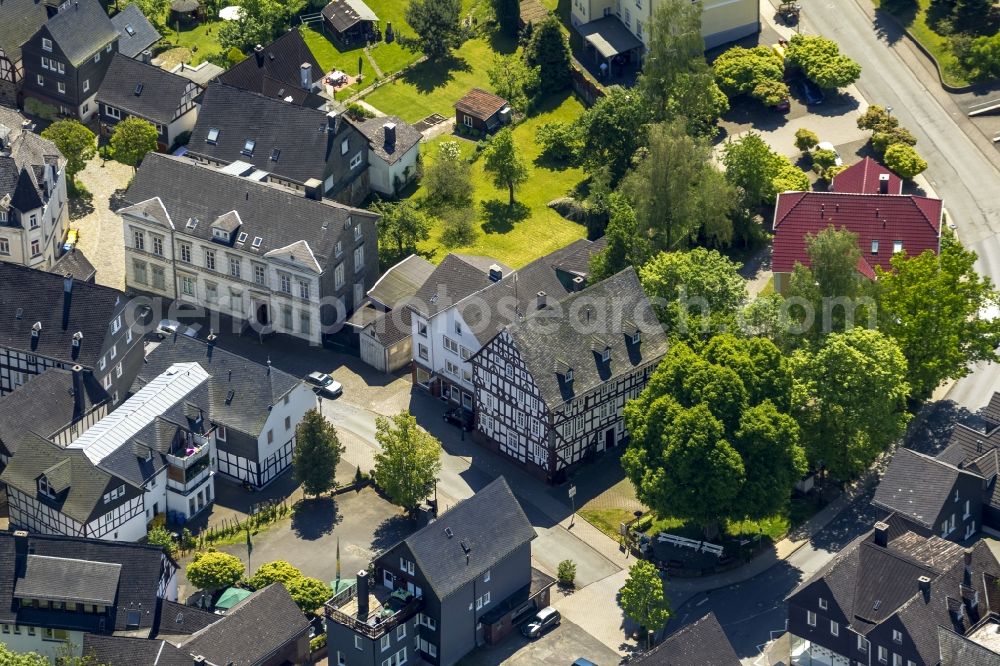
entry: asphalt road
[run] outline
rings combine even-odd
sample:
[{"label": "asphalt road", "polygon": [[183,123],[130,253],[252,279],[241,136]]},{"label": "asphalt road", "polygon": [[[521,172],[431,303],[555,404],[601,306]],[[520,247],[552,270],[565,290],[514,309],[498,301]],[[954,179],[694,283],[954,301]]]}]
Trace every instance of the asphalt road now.
[{"label": "asphalt road", "polygon": [[[892,27],[871,19],[855,0],[815,0],[804,4],[804,32],[817,33],[836,40],[843,51],[862,65],[862,74],[857,86],[870,103],[891,106],[894,114],[918,139],[918,150],[930,165],[925,176],[944,202],[950,221],[956,223],[961,241],[979,255],[978,270],[1000,285],[1000,174],[985,153],[997,150],[973,130],[971,138],[963,129],[965,110],[928,79],[926,85],[904,62],[911,48]],[[1000,390],[1000,366],[976,366],[975,372],[955,385],[947,397],[974,412],[985,404],[994,390]]]}]

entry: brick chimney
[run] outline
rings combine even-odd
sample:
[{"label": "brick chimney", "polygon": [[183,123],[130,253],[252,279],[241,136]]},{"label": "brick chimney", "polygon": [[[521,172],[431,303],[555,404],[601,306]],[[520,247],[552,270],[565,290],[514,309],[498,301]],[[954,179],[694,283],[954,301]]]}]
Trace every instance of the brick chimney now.
[{"label": "brick chimney", "polygon": [[357,619],[361,622],[367,622],[369,611],[369,588],[368,573],[366,569],[358,572],[356,581],[357,589]]},{"label": "brick chimney", "polygon": [[264,49],[262,45],[259,44],[254,47],[254,54],[258,67],[263,66],[264,60]]},{"label": "brick chimney", "polygon": [[890,178],[889,174],[883,174],[885,173],[879,175],[879,194],[885,195],[889,193],[889,184]]},{"label": "brick chimney", "polygon": [[300,86],[305,90],[311,90],[312,86],[312,67],[310,63],[302,63],[300,66]]},{"label": "brick chimney", "polygon": [[884,548],[887,547],[889,526],[889,524],[880,521],[875,523],[874,528],[874,543],[879,546]]},{"label": "brick chimney", "polygon": [[394,150],[396,141],[396,123],[392,122],[387,122],[383,125],[384,133],[384,144],[386,149],[390,151]]}]

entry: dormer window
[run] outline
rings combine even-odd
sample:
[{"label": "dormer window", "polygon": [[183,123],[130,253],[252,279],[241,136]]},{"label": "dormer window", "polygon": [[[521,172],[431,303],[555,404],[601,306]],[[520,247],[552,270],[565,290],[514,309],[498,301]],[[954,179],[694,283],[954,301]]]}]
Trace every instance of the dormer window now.
[{"label": "dormer window", "polygon": [[274,149],[273,149],[270,156],[270,160],[274,162],[278,161],[280,157],[281,151],[281,150],[276,148]]},{"label": "dormer window", "polygon": [[223,426],[218,426],[216,432],[216,437],[217,441],[226,442],[227,440],[227,429]]},{"label": "dormer window", "polygon": [[43,475],[38,480],[38,489],[39,493],[47,497],[54,499],[57,494],[55,490],[48,482],[47,477]]},{"label": "dormer window", "polygon": [[228,233],[223,229],[217,228],[213,228],[213,235],[215,239],[221,240],[228,241],[230,237]]},{"label": "dormer window", "polygon": [[247,139],[244,144],[241,154],[248,156],[252,156],[254,151],[256,142],[252,139]]},{"label": "dormer window", "polygon": [[602,361],[606,363],[610,361],[611,357],[611,351],[610,347],[605,347],[602,352],[601,357],[602,355]]},{"label": "dormer window", "polygon": [[262,238],[258,236],[253,239],[252,243],[252,247],[255,249],[259,249],[261,247],[262,239]]},{"label": "dormer window", "polygon": [[571,368],[567,368],[564,374],[565,382],[569,383],[573,381],[573,369]]},{"label": "dormer window", "polygon": [[641,341],[641,333],[638,329],[631,335],[631,340],[633,344],[639,344]]},{"label": "dormer window", "polygon": [[213,145],[217,145],[218,140],[220,131],[218,128],[213,127],[209,129],[206,138],[206,143]]}]

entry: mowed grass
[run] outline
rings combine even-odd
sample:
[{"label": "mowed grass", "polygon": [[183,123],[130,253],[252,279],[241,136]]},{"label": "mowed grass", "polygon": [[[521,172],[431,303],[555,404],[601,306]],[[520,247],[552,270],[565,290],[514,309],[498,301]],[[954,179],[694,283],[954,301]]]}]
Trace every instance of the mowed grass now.
[{"label": "mowed grass", "polygon": [[208,56],[223,52],[222,48],[218,41],[218,28],[225,22],[221,21],[201,21],[196,24],[190,24],[180,23],[180,31],[176,30],[177,24],[168,27],[164,32],[164,40],[177,46],[189,49],[192,53],[188,64],[196,65],[205,60]]},{"label": "mowed grass", "polygon": [[[450,251],[491,256],[516,268],[585,236],[587,231],[583,226],[565,219],[546,206],[549,201],[567,194],[585,177],[580,169],[552,167],[536,161],[541,151],[535,142],[536,128],[543,123],[555,121],[569,122],[583,112],[583,105],[568,92],[550,99],[537,114],[518,125],[514,130],[514,137],[521,155],[529,167],[529,179],[516,190],[517,206],[508,208],[508,191],[495,188],[489,175],[484,172],[482,157],[472,165],[472,177],[475,190],[474,197],[479,233],[475,242],[468,246],[447,248],[440,239],[444,226],[438,222],[431,231],[430,238],[418,247],[431,261],[438,262]],[[446,135],[423,146],[424,161],[428,164],[433,161],[437,143],[444,140],[457,140],[462,147],[464,155],[471,155],[475,145],[470,141]],[[419,199],[425,195],[421,186],[413,195]]]},{"label": "mowed grass", "polygon": [[892,14],[903,24],[913,37],[919,41],[934,57],[940,65],[942,77],[947,84],[954,86],[962,86],[970,83],[966,74],[952,51],[949,38],[934,31],[927,22],[927,15],[932,0],[915,0],[913,5],[907,4],[905,9],[897,9],[899,3],[884,2],[880,0],[872,0],[875,7]]}]

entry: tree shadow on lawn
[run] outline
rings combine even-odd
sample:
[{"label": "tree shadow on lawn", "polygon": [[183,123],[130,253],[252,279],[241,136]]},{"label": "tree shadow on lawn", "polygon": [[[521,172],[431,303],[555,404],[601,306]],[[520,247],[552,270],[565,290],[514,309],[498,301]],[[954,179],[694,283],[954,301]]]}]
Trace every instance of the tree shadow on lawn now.
[{"label": "tree shadow on lawn", "polygon": [[335,525],[342,521],[343,517],[338,512],[336,502],[333,497],[317,497],[302,500],[295,506],[291,527],[298,538],[308,541],[316,540],[332,532]]},{"label": "tree shadow on lawn", "polygon": [[392,546],[414,532],[417,527],[417,522],[402,514],[388,517],[380,523],[373,533],[371,544],[371,549],[376,552],[383,550]]},{"label": "tree shadow on lawn", "polygon": [[454,79],[454,72],[458,71],[465,72],[471,72],[472,68],[466,60],[460,56],[450,55],[439,60],[426,60],[409,69],[402,77],[404,81],[414,86],[420,94],[429,94]]},{"label": "tree shadow on lawn", "polygon": [[517,201],[511,206],[506,202],[496,199],[482,202],[482,212],[484,221],[480,228],[486,233],[506,233],[512,230],[515,224],[526,219],[530,216],[530,208],[526,205]]}]

